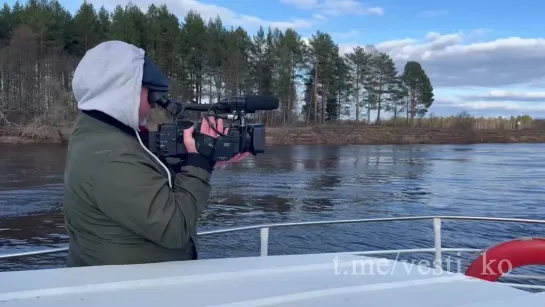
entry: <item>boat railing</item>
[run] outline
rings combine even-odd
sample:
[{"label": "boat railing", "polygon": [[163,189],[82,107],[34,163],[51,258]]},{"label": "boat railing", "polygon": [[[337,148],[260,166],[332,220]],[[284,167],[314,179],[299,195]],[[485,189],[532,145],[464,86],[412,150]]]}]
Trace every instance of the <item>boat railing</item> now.
[{"label": "boat railing", "polygon": [[[434,246],[429,248],[395,249],[397,250],[381,250],[354,252],[346,252],[349,254],[356,254],[360,255],[373,256],[414,253],[434,253],[434,267],[441,270],[443,266],[443,252],[481,252],[485,249],[467,248],[446,248],[442,246],[441,232],[442,220],[460,220],[513,223],[545,224],[545,220],[513,218],[481,217],[468,216],[410,216],[406,217],[375,218],[359,219],[335,220],[318,221],[292,222],[265,224],[245,226],[223,229],[199,232],[198,236],[206,236],[251,230],[260,230],[260,256],[268,256],[269,238],[270,229],[275,228],[325,225],[381,222],[433,220]],[[59,253],[69,251],[67,247],[40,250],[5,254],[0,254],[0,260]],[[540,280],[545,281],[545,276],[533,275],[523,275],[505,274],[503,277],[526,280]],[[509,283],[503,283],[511,286],[524,289],[545,290],[545,285]]]}]

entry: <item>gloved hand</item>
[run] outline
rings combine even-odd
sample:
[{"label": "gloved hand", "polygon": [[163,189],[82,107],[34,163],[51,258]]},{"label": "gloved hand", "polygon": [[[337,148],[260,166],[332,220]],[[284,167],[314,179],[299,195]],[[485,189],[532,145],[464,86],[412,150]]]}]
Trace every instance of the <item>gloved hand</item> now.
[{"label": "gloved hand", "polygon": [[[224,126],[222,119],[217,119],[213,117],[209,117],[207,121],[205,118],[203,118],[200,130],[201,133],[208,135],[216,139],[220,135],[215,131],[223,131],[223,134],[228,134],[228,128]],[[185,130],[183,138],[185,147],[189,155],[194,154],[199,154],[196,148],[195,141],[192,134],[193,134],[194,129],[193,127]],[[215,163],[214,168],[225,168],[227,165],[238,162],[248,157],[252,153],[247,152],[243,153],[239,153],[227,161],[219,161]],[[211,124],[216,128],[215,130],[209,125]]]}]

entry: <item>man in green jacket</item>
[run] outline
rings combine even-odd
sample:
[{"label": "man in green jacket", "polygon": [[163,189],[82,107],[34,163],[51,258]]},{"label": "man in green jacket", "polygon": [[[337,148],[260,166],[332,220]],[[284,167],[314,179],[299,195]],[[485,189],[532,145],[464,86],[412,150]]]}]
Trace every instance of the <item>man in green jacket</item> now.
[{"label": "man in green jacket", "polygon": [[[191,128],[184,132],[184,144],[189,153],[183,166],[172,174],[167,166],[147,150],[140,138],[138,131],[151,109],[148,99],[149,90],[168,92],[168,80],[145,54],[144,50],[120,41],[110,41],[98,45],[87,52],[75,70],[72,84],[79,111],[69,143],[65,170],[64,209],[66,228],[70,239],[67,263],[68,267],[101,265],[145,263],[197,259],[197,223],[210,195],[210,177],[215,164],[196,150]],[[204,120],[200,131],[214,137],[218,136]],[[228,162],[238,162],[249,155],[245,153],[234,158]],[[223,123],[219,119],[216,123],[218,132],[223,130]]]}]

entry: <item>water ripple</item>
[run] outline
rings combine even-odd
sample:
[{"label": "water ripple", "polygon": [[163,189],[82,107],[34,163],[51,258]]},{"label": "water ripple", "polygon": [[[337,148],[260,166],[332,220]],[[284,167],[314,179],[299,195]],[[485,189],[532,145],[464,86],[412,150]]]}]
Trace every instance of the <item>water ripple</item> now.
[{"label": "water ripple", "polygon": [[[229,169],[215,172],[212,180],[213,190],[208,207],[201,219],[201,230],[279,222],[422,215],[465,215],[534,218],[545,218],[543,185],[545,181],[545,145],[471,145],[349,146],[345,147],[317,146],[278,147]],[[7,146],[0,148],[0,252],[58,246],[66,243],[62,214],[62,176],[65,155],[64,148],[48,146]],[[430,220],[382,224],[336,225],[278,229],[271,230],[270,253],[277,254],[427,247],[433,246],[432,227]],[[543,231],[543,226],[496,223],[479,223],[464,221],[445,221],[443,228],[444,246],[482,248],[511,238],[536,235]],[[201,255],[205,258],[229,256],[257,255],[259,248],[259,233],[254,231],[203,238]],[[43,268],[63,265],[64,256],[49,256],[1,263],[0,270]],[[466,262],[476,255],[460,255]]]}]

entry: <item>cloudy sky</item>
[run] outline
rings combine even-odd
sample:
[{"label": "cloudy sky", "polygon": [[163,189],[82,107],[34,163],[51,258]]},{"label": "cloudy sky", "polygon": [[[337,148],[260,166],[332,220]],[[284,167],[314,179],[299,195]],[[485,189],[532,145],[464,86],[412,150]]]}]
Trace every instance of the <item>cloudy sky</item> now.
[{"label": "cloudy sky", "polygon": [[[380,50],[391,54],[401,70],[406,60],[415,60],[420,62],[430,77],[435,88],[436,101],[430,112],[439,115],[454,114],[464,110],[474,115],[490,116],[528,114],[537,117],[545,117],[545,40],[540,32],[544,29],[543,7],[537,0],[509,1],[473,0],[441,1],[419,0],[413,1],[399,0],[170,0],[132,0],[144,10],[150,3],[165,4],[182,18],[188,10],[195,10],[207,19],[219,15],[226,24],[243,27],[252,33],[261,25],[281,28],[294,27],[305,37],[309,37],[317,30],[329,32],[344,52],[350,51],[354,46],[372,44]],[[87,0],[92,3],[111,9],[118,4],[126,5],[124,0]],[[72,0],[60,0],[68,9],[75,11],[81,2]]]}]

